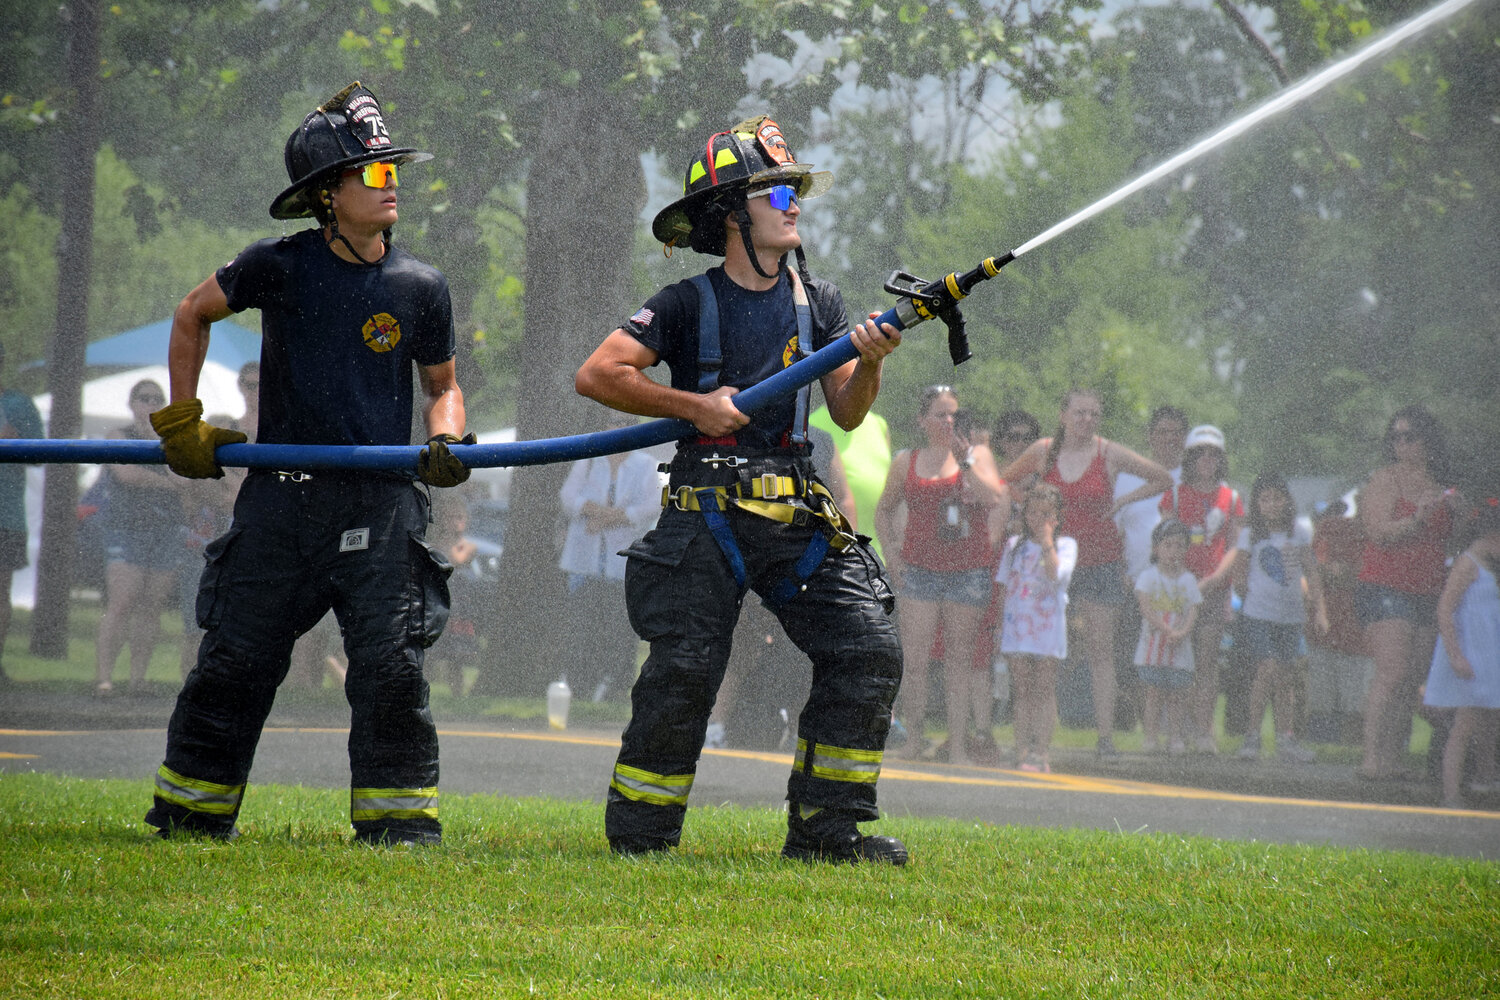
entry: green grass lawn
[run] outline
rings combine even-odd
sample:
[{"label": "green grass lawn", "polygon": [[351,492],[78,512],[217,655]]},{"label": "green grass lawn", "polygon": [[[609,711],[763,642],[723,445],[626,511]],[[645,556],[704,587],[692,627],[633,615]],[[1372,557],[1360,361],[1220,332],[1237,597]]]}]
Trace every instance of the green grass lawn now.
[{"label": "green grass lawn", "polygon": [[236,844],[154,840],[141,822],[140,782],[0,775],[0,996],[89,998],[480,997],[1455,997],[1500,996],[1500,865],[1393,853],[1221,842],[1171,836],[1049,831],[906,818],[879,827],[908,841],[913,857],[907,868],[810,866],[778,859],[783,817],[768,809],[698,808],[691,811],[692,847],[668,857],[617,860],[606,853],[598,804],[445,795],[446,842],[439,848],[400,850],[357,848],[346,840],[347,792],[258,785],[255,820]]}]

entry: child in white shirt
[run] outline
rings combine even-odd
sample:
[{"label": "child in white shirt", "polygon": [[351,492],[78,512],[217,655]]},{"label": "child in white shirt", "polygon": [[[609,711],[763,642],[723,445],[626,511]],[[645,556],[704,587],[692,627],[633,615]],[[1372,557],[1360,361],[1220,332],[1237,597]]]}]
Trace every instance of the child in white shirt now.
[{"label": "child in white shirt", "polygon": [[1285,479],[1269,472],[1258,477],[1252,488],[1248,512],[1250,527],[1241,529],[1235,574],[1243,581],[1242,636],[1256,670],[1250,693],[1248,729],[1238,757],[1255,761],[1261,754],[1261,727],[1268,701],[1272,706],[1277,756],[1306,764],[1316,759],[1314,751],[1297,743],[1294,734],[1295,681],[1291,665],[1297,657],[1307,616],[1304,588],[1314,604],[1316,628],[1325,633],[1329,624],[1309,527],[1295,521],[1295,504]]},{"label": "child in white shirt", "polygon": [[1058,488],[1041,482],[1030,489],[1022,510],[1022,533],[1008,539],[995,579],[1005,589],[1000,648],[1008,661],[1012,682],[1017,752],[1020,770],[1049,773],[1048,753],[1056,723],[1056,680],[1061,660],[1067,655],[1066,620],[1067,590],[1077,558],[1077,545],[1074,538],[1054,536],[1062,517],[1063,499]]}]

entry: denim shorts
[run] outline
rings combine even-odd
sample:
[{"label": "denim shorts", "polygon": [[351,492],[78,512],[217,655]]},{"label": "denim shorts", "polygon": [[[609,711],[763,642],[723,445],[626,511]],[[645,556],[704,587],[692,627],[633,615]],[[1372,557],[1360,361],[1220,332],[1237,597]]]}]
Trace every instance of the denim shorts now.
[{"label": "denim shorts", "polygon": [[149,572],[176,572],[180,567],[184,547],[177,524],[170,521],[128,529],[107,528],[104,534],[106,563],[121,562],[141,568]]},{"label": "denim shorts", "polygon": [[1130,602],[1131,594],[1125,583],[1122,562],[1117,561],[1091,566],[1075,566],[1068,589],[1069,600],[1086,601],[1105,606],[1123,606]]},{"label": "denim shorts", "polygon": [[902,595],[911,599],[935,603],[946,602],[987,608],[991,595],[992,574],[988,568],[953,571],[935,571],[913,566],[905,566],[902,571]]},{"label": "denim shorts", "polygon": [[1414,594],[1381,585],[1359,581],[1356,585],[1354,599],[1356,616],[1362,626],[1389,619],[1402,619],[1420,626],[1433,626],[1436,621],[1437,595]]},{"label": "denim shorts", "polygon": [[1302,625],[1279,623],[1246,617],[1242,620],[1236,639],[1244,643],[1244,651],[1250,664],[1257,664],[1266,660],[1273,660],[1279,663],[1290,663],[1298,658],[1302,633]]},{"label": "denim shorts", "polygon": [[1191,686],[1194,676],[1193,671],[1170,667],[1137,665],[1137,672],[1142,682],[1148,686],[1177,690]]}]

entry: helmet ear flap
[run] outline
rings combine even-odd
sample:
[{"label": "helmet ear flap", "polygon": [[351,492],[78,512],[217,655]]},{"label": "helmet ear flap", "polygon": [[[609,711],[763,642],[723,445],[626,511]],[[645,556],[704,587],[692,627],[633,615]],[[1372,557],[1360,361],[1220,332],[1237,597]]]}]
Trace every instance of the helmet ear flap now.
[{"label": "helmet ear flap", "polygon": [[693,219],[693,227],[689,237],[689,246],[697,252],[715,256],[724,256],[727,236],[725,226],[726,220],[734,214],[734,209],[722,199],[714,199],[702,208]]}]

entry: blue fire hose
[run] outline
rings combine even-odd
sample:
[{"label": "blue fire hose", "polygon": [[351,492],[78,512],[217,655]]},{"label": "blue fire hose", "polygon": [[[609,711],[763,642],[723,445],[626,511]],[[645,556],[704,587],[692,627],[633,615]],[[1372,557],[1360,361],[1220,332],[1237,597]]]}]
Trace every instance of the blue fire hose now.
[{"label": "blue fire hose", "polygon": [[[563,462],[646,448],[698,433],[690,422],[674,419],[661,419],[629,427],[557,438],[501,443],[450,446],[453,454],[468,468],[512,467]],[[219,446],[214,455],[221,466],[289,470],[334,469],[359,470],[414,470],[422,446],[363,446],[235,444]],[[905,330],[930,318],[941,318],[949,325],[950,351],[956,364],[969,356],[956,303],[976,283],[994,275],[1014,254],[991,258],[963,276],[951,274],[935,282],[924,282],[900,271],[892,275],[885,287],[903,298],[873,322]],[[162,464],[165,460],[160,442],[143,440],[102,440],[0,439],[0,463],[51,464]],[[849,335],[845,336],[733,397],[737,408],[748,413],[795,391],[859,357]]]}]

